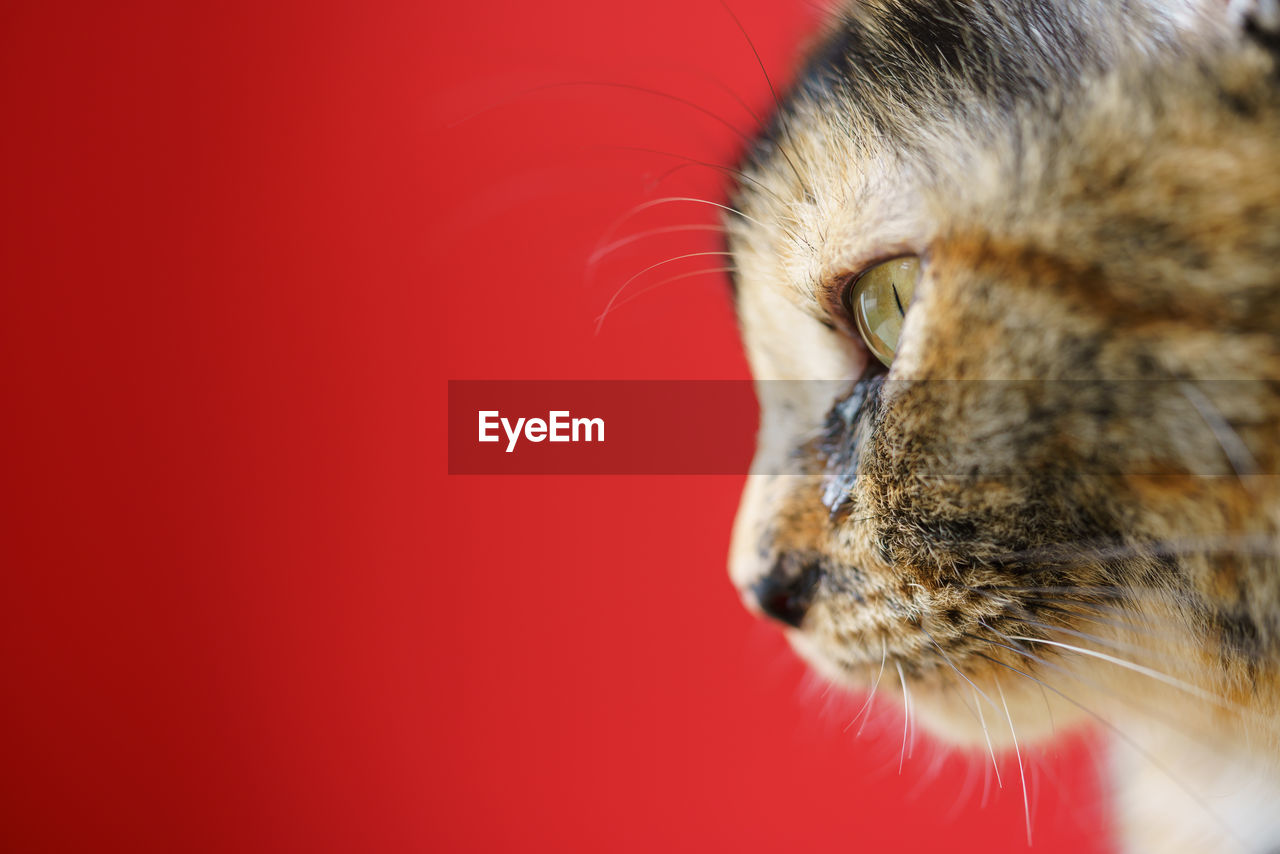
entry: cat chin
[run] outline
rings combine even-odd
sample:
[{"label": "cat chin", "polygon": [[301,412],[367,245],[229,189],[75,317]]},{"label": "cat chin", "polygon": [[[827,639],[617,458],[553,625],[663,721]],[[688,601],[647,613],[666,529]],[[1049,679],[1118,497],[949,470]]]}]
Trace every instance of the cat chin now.
[{"label": "cat chin", "polygon": [[1034,694],[1014,689],[1002,680],[1003,696],[994,684],[983,684],[980,679],[977,683],[980,693],[968,684],[963,692],[952,685],[939,686],[936,682],[909,683],[912,712],[919,724],[940,740],[965,748],[987,750],[988,738],[993,748],[999,750],[1049,739],[1060,732],[1060,727],[1076,720],[1077,715],[1056,708],[1050,713],[1038,690],[1033,688]]},{"label": "cat chin", "polygon": [[[1054,700],[1042,692],[1039,687],[1020,678],[975,678],[973,683],[964,682],[958,675],[940,676],[936,674],[924,679],[908,677],[905,685],[913,721],[939,741],[961,749],[1007,749],[1050,738],[1081,721],[1078,709]],[[856,667],[841,666],[803,631],[789,630],[786,635],[794,650],[825,680],[855,694],[865,695],[875,689],[877,699],[886,696],[902,708],[908,706],[900,678],[891,661],[881,672],[879,661]]]}]

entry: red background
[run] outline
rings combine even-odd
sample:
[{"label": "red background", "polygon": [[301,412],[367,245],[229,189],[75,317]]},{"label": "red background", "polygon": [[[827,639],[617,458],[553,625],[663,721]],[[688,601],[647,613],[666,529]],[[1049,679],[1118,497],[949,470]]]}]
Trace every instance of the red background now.
[{"label": "red background", "polygon": [[[446,379],[745,378],[722,276],[691,276],[654,289],[610,315],[597,335],[594,319],[631,274],[677,253],[717,251],[714,233],[691,230],[635,241],[584,276],[585,261],[600,240],[662,226],[716,223],[715,210],[689,202],[655,206],[610,229],[631,205],[669,194],[721,199],[722,174],[634,147],[730,163],[742,141],[720,122],[672,99],[632,89],[549,83],[608,80],[675,93],[746,129],[755,121],[725,88],[759,112],[770,96],[749,49],[718,3],[674,0],[629,4],[561,0],[515,4],[7,3],[0,15],[0,205],[0,309],[5,446],[0,639],[5,671],[0,846],[9,851],[799,850],[1005,851],[1025,846],[1013,762],[1004,761],[1005,788],[981,808],[982,772],[920,743],[898,776],[901,718],[884,702],[860,739],[842,730],[859,706],[805,677],[777,632],[743,612],[723,568],[741,477],[451,477],[446,474]],[[1078,744],[1029,757],[1038,852],[1104,850],[1096,752]],[[733,5],[779,80],[813,21],[808,4],[736,0]],[[627,291],[723,261],[704,256],[651,270]]]}]

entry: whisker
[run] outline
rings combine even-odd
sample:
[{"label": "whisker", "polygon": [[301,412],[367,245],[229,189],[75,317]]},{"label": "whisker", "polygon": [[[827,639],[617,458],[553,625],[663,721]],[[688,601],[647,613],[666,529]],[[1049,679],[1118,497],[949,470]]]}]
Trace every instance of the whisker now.
[{"label": "whisker", "polygon": [[769,195],[781,205],[786,205],[785,201],[767,186],[757,179],[752,177],[741,170],[725,165],[703,160],[680,154],[652,148],[635,146],[609,146],[615,150],[628,151],[652,154],[680,159],[687,162],[663,173],[658,178],[658,183],[678,170],[690,166],[699,166],[716,170],[744,181],[750,182]]},{"label": "whisker", "polygon": [[1148,667],[1104,653],[1057,641],[1000,633],[1005,637],[1011,640],[1047,645],[1063,649],[1108,662],[1148,677],[1229,710],[1238,710],[1234,705],[1213,694],[1184,681]]},{"label": "whisker", "polygon": [[1032,845],[1032,835],[1031,816],[1027,793],[1026,778],[1019,745],[1010,711],[998,677],[995,680],[1008,722],[1015,750],[1021,780],[1028,847]]},{"label": "whisker", "polygon": [[715,256],[720,257],[730,257],[731,253],[724,250],[710,250],[679,255],[654,263],[642,269],[625,280],[622,284],[613,294],[603,310],[603,314],[607,314],[622,293],[630,284],[650,271],[682,260],[686,260],[691,258]]},{"label": "whisker", "polygon": [[[1064,692],[1018,668],[980,652],[973,653],[996,665],[1020,675],[1054,693],[1095,719],[1162,773],[1192,799],[1227,833],[1233,838],[1238,839],[1234,831],[1196,792],[1126,733],[1098,713],[1068,696]],[[1048,663],[1033,655],[986,638],[977,638],[989,644],[1027,657],[1042,664]]]},{"label": "whisker", "polygon": [[[1171,586],[1163,587],[1146,587],[1134,584],[1125,586],[1100,584],[1086,585],[1065,586],[1038,586],[989,588],[997,591],[1030,595],[1041,594],[1053,595],[1056,600],[1093,608],[1128,617],[1138,617],[1143,616],[1134,609],[1143,602],[1152,602],[1158,604],[1172,604],[1197,611],[1202,609],[1203,604],[1192,591]],[[1119,607],[1119,603],[1127,603],[1133,606],[1127,609]]]},{"label": "whisker", "polygon": [[1160,540],[1154,542],[1120,545],[1113,543],[1093,543],[1057,544],[1001,555],[996,560],[1002,564],[1025,563],[1035,560],[1056,558],[1066,566],[1078,565],[1086,560],[1102,561],[1136,557],[1171,557],[1202,552],[1209,553],[1219,552],[1273,556],[1280,552],[1280,545],[1273,534],[1227,534],[1213,536]]},{"label": "whisker", "polygon": [[991,776],[991,769],[983,763],[984,775],[983,790],[980,805],[980,809],[985,809],[989,800]]},{"label": "whisker", "polygon": [[[1128,616],[1140,616],[1124,609],[1099,603],[1084,602],[1063,597],[1057,598],[1041,596],[1029,595],[1024,598],[1040,603],[1039,608],[1101,625],[1158,639],[1171,639],[1182,638],[1181,634],[1157,630],[1130,620],[1109,618],[1102,616],[1097,611]],[[1077,608],[1066,607],[1075,604]],[[1149,624],[1149,619],[1142,622]]]},{"label": "whisker", "polygon": [[914,704],[908,695],[907,700],[908,720],[910,724],[910,738],[908,743],[907,756],[908,760],[913,757],[917,733],[917,722]]},{"label": "whisker", "polygon": [[[616,81],[574,80],[544,84],[523,90],[446,125],[451,129],[529,95],[561,88],[584,87],[598,87],[618,89],[643,93],[675,102],[698,112],[720,124],[749,146],[757,142],[754,137],[719,114],[689,99],[667,92],[649,87]],[[800,183],[809,195],[814,195],[790,156],[780,143],[770,140],[772,144],[784,158]],[[757,180],[739,171],[709,163],[704,165],[724,169],[744,180],[750,181],[778,198],[775,194]],[[765,228],[762,223],[731,207],[717,205]],[[734,93],[730,91],[735,100],[760,124],[759,117]],[[784,227],[784,231],[795,238],[794,233]],[[766,78],[773,93],[773,87],[766,72]],[[726,10],[738,21],[726,5]],[[774,92],[775,103],[778,98]]]},{"label": "whisker", "polygon": [[[1010,602],[990,591],[975,587],[968,587],[970,591],[979,594],[1004,607],[1011,605],[1017,610],[1021,622],[1041,628],[1063,632],[1087,640],[1096,642],[1119,649],[1135,652],[1154,653],[1151,649],[1104,638],[1100,636],[1037,620],[1030,609],[1017,602]],[[1093,614],[1063,607],[1055,603],[1069,602],[1074,604],[1087,605],[1076,600],[1027,596],[1021,597],[1041,602],[1041,609],[1119,629],[1165,640],[1183,640],[1183,634],[1168,632],[1157,632],[1124,620],[1108,620]],[[1001,588],[1003,592],[1011,588]]]},{"label": "whisker", "polygon": [[[921,627],[920,629],[936,649],[940,652],[948,666],[963,680],[968,683],[975,693],[975,702],[979,719],[993,764],[994,766],[996,762],[993,746],[978,699],[978,694],[995,708],[995,704],[987,694],[979,689],[977,685],[955,666],[948,653],[932,636],[928,631]],[[996,767],[997,781],[1001,789],[1003,784],[1000,780],[998,767]]]},{"label": "whisker", "polygon": [[[1077,585],[1067,586],[1019,586],[992,588],[1002,591],[1029,593],[1086,594],[1095,594],[1121,600],[1129,594],[1140,591],[1135,588],[1128,588],[1115,585]],[[1088,604],[1096,604],[1091,599]]]},{"label": "whisker", "polygon": [[666,226],[643,231],[615,241],[590,255],[587,260],[588,265],[593,265],[605,257],[620,249],[644,239],[662,234],[697,231],[704,231],[721,233],[725,232],[723,226],[711,224],[688,224],[684,225]]},{"label": "whisker", "polygon": [[755,127],[760,128],[765,123],[759,113],[755,110],[732,88],[719,78],[700,69],[691,69],[687,68],[683,70],[693,76],[711,83],[737,103],[752,119]]},{"label": "whisker", "polygon": [[[1003,644],[998,645],[1017,653],[1045,667],[1050,668],[1090,687],[1127,702],[1131,702],[1128,698],[1097,683],[1028,651],[1020,642],[1031,642],[1066,648],[1088,656],[1102,658],[1109,661],[1114,658],[1104,654],[1056,642],[1039,639],[1031,639],[1002,632],[980,618],[977,622],[993,634],[1006,640],[1016,646],[1012,648]],[[1226,710],[1241,714],[1247,714],[1247,710],[1220,697],[1188,683],[1172,686],[1181,688],[1183,684],[1195,695],[1199,696]],[[989,639],[965,632],[965,636],[981,640],[988,643],[995,643]],[[1175,678],[1152,670],[1153,674],[1178,682]],[[1119,664],[1124,659],[1116,659],[1112,662]],[[1142,667],[1133,663],[1132,667]],[[1130,665],[1131,661],[1123,664]]]},{"label": "whisker", "polygon": [[992,741],[991,740],[988,728],[981,710],[981,704],[978,702],[977,689],[974,685],[975,697],[975,703],[986,742],[994,771],[998,788],[1003,788],[1002,783]]},{"label": "whisker", "polygon": [[753,140],[747,133],[723,117],[689,99],[667,92],[649,87],[616,81],[580,80],[572,80],[548,83],[524,89],[451,123],[447,127],[451,130],[484,114],[508,105],[521,98],[541,92],[564,88],[585,87],[597,87],[619,89],[646,94],[676,102],[700,113],[714,120],[731,131],[743,141],[750,144]]},{"label": "whisker", "polygon": [[1194,383],[1183,380],[1179,382],[1179,388],[1182,394],[1193,406],[1210,429],[1238,479],[1245,475],[1257,475],[1258,465],[1250,450],[1216,405]]},{"label": "whisker", "polygon": [[965,765],[965,776],[957,793],[952,801],[952,805],[944,820],[950,822],[954,821],[965,808],[972,796],[973,789],[976,784],[977,768],[981,766],[989,777],[990,771],[985,764],[968,761]]},{"label": "whisker", "polygon": [[[1182,660],[1168,651],[1160,651],[1130,643],[1111,639],[1059,625],[1044,622],[1027,616],[1017,618],[1022,622],[1035,627],[1062,633],[1087,641],[1103,645],[1116,650],[1139,654],[1149,654],[1177,661]],[[1167,639],[1182,640],[1178,636],[1172,633],[1163,636]],[[1060,612],[1071,613],[1065,609],[1052,609]],[[1087,615],[1083,619],[1090,619]]]},{"label": "whisker", "polygon": [[933,637],[928,631],[921,626],[919,629],[940,653],[949,667],[994,707],[994,703],[986,693],[981,691],[968,677],[957,668],[946,651]]},{"label": "whisker", "polygon": [[[870,707],[880,680],[883,674],[887,655],[887,649],[882,640],[882,659],[879,670],[872,684],[870,691],[863,705],[841,732],[847,732]],[[862,732],[860,726],[858,735]]]},{"label": "whisker", "polygon": [[683,202],[706,205],[741,217],[763,228],[768,228],[765,224],[753,218],[736,208],[709,200],[684,196],[671,196],[645,201],[635,206],[618,217],[606,230],[598,241],[593,253],[612,239],[621,225],[629,219],[643,211],[664,204]]},{"label": "whisker", "polygon": [[[721,168],[714,164],[698,161],[692,161],[674,165],[663,171],[646,183],[646,189],[651,191],[655,189],[673,175],[686,169],[691,167],[700,166],[717,169]],[[721,171],[727,170],[729,167],[724,167]]]},{"label": "whisker", "polygon": [[[688,272],[672,276],[638,290],[625,299],[612,306],[612,310],[615,311],[620,308],[655,289],[676,281],[702,275],[737,272],[737,268],[733,266],[722,266]],[[603,322],[610,311],[606,310],[596,318],[597,323],[594,334],[599,334],[602,328]]]},{"label": "whisker", "polygon": [[902,743],[898,772],[901,776],[907,749],[907,740],[910,717],[910,698],[902,668],[900,663],[895,662],[895,666],[899,675],[904,697],[904,710],[903,708],[904,719]]},{"label": "whisker", "polygon": [[1030,782],[1030,806],[1028,822],[1028,827],[1034,824],[1035,817],[1038,813],[1040,789],[1039,783],[1038,768],[1037,764],[1033,761],[1029,762]]},{"label": "whisker", "polygon": [[1050,731],[1053,736],[1057,736],[1056,727],[1056,723],[1054,718],[1053,711],[1043,686],[1038,686],[1046,709],[1046,714],[1050,724]]},{"label": "whisker", "polygon": [[[789,128],[785,120],[785,113],[778,95],[761,57],[754,43],[744,26],[725,0],[720,0],[721,5],[732,19],[743,36],[756,59],[774,101],[776,113],[780,126],[790,145],[795,145],[791,137]],[[775,147],[784,158],[799,182],[809,196],[814,196],[812,189],[804,179],[791,158],[780,144],[775,143]]]},{"label": "whisker", "polygon": [[[867,714],[855,735],[855,739],[859,738],[870,719],[871,704],[875,697],[879,682],[879,677],[873,685],[867,703]],[[883,669],[887,656],[887,641],[882,637],[882,656],[881,669],[880,673],[883,674]]]},{"label": "whisker", "polygon": [[[981,619],[977,621],[995,635],[1011,641],[1018,649],[998,644],[1046,667],[1062,673],[1075,680],[1118,699],[1138,709],[1132,699],[1032,653],[1019,643],[1028,639],[998,631]],[[1199,696],[1217,706],[1255,724],[1274,732],[1280,731],[1276,721],[1218,695],[1209,692],[1184,682],[1195,696]],[[1033,642],[1059,646],[1066,646],[1075,651],[1096,657],[1105,657],[1103,654],[1045,640],[1037,640]],[[1164,716],[1149,709],[1141,709],[1145,714],[1168,720]],[[992,641],[965,632],[965,635],[991,644]],[[1152,671],[1178,682],[1174,677]]]}]

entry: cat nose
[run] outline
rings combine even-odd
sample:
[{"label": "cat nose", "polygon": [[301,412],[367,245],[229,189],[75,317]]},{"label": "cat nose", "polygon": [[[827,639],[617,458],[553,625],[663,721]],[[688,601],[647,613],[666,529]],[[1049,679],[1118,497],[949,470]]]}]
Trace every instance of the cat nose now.
[{"label": "cat nose", "polygon": [[799,628],[812,603],[814,593],[822,571],[815,565],[804,566],[798,573],[778,564],[767,574],[755,582],[750,588],[757,605],[764,614],[788,626]]}]

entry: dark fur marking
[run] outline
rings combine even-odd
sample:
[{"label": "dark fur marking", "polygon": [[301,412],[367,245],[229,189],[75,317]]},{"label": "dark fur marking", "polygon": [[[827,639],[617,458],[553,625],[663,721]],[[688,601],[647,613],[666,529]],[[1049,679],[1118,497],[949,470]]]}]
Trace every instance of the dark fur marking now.
[{"label": "dark fur marking", "polygon": [[1262,654],[1265,646],[1258,628],[1251,617],[1239,609],[1233,609],[1229,611],[1218,611],[1215,622],[1221,634],[1224,658],[1230,660],[1239,658],[1248,661],[1256,661]]},{"label": "dark fur marking", "polygon": [[827,478],[824,487],[822,499],[834,521],[849,509],[848,495],[857,476],[861,450],[862,434],[858,426],[874,418],[879,405],[879,395],[886,373],[878,361],[871,359],[867,370],[845,398],[837,401],[830,411],[816,450]]},{"label": "dark fur marking", "polygon": [[[841,21],[833,33],[809,57],[784,101],[843,102],[857,105],[871,125],[909,145],[912,129],[899,127],[902,115],[877,107],[881,104],[915,103],[938,97],[959,115],[968,112],[976,98],[1006,114],[1027,101],[1040,102],[1062,82],[1073,80],[1086,69],[1106,65],[1079,27],[1053,3],[1031,0],[1002,4],[1003,20],[981,4],[946,3],[935,0],[901,0],[857,8],[856,14]],[[748,164],[763,162],[785,142],[786,113],[775,113],[743,159]]]},{"label": "dark fur marking", "polygon": [[1280,53],[1280,32],[1265,29],[1259,25],[1254,16],[1251,15],[1245,19],[1244,31],[1262,47],[1273,54]]}]

